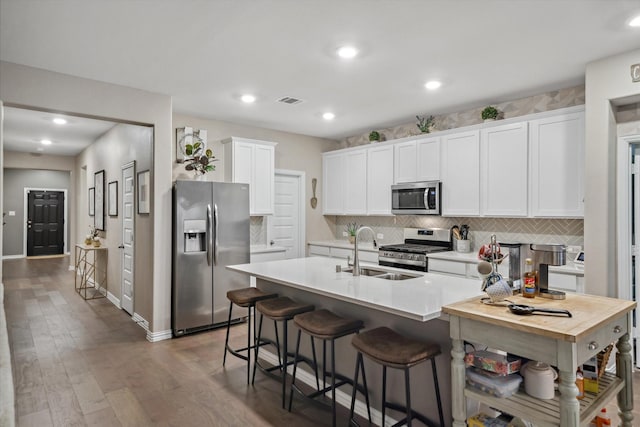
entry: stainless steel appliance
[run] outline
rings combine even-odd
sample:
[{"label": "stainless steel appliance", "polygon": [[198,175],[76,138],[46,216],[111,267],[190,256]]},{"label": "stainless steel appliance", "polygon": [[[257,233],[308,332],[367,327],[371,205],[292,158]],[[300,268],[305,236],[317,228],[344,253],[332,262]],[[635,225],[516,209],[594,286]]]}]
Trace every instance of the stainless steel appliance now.
[{"label": "stainless steel appliance", "polygon": [[510,286],[515,289],[520,289],[522,280],[522,276],[525,270],[525,262],[526,258],[530,257],[529,252],[529,244],[513,243],[509,243],[499,242],[503,255],[508,255],[506,262],[508,263],[509,269],[508,277],[506,279]]},{"label": "stainless steel appliance", "polygon": [[428,271],[428,254],[453,250],[450,229],[436,228],[426,229],[404,228],[404,244],[388,245],[380,246],[378,259],[379,265],[422,271]]},{"label": "stainless steel appliance", "polygon": [[[175,336],[210,328],[228,321],[228,301],[225,294],[228,290],[246,287],[250,285],[248,276],[225,269],[227,265],[250,263],[249,198],[249,184],[189,181],[175,181],[173,189],[173,258],[172,281],[172,329]],[[246,310],[233,310],[238,318],[246,316]]]},{"label": "stainless steel appliance", "polygon": [[392,203],[392,213],[398,215],[440,215],[441,211],[441,184],[438,180],[428,182],[418,182],[398,184],[391,186]]},{"label": "stainless steel appliance", "polygon": [[551,290],[548,287],[548,265],[561,266],[566,264],[566,246],[559,244],[530,244],[530,250],[533,256],[534,270],[538,270],[538,276],[539,296],[543,298],[556,299],[565,299],[566,295],[563,291]]}]

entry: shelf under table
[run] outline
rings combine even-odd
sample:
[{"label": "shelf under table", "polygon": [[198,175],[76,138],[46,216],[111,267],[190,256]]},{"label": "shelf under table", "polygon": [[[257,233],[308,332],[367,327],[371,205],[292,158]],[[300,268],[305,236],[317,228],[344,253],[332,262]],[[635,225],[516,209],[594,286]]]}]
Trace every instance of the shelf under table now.
[{"label": "shelf under table", "polygon": [[[558,426],[560,415],[559,393],[557,391],[554,399],[544,400],[535,398],[526,394],[522,387],[512,396],[504,398],[495,397],[481,391],[466,387],[465,396],[482,402],[498,410],[534,423],[540,426]],[[586,426],[608,402],[612,398],[624,387],[624,381],[613,374],[605,372],[599,379],[599,394],[585,393],[584,398],[580,401],[580,426]]]}]

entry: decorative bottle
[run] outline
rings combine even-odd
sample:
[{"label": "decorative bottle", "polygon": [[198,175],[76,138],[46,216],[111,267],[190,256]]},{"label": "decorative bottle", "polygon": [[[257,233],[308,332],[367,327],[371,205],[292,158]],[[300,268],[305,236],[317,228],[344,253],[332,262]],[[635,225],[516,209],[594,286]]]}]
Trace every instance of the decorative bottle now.
[{"label": "decorative bottle", "polygon": [[525,260],[525,272],[523,276],[522,287],[522,296],[528,298],[534,298],[537,294],[537,275],[535,271],[533,271],[533,263],[530,257]]}]

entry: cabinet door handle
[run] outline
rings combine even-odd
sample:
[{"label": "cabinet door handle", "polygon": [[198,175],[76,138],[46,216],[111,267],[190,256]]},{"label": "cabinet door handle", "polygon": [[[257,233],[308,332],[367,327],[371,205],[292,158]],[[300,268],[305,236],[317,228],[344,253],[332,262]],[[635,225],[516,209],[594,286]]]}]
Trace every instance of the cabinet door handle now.
[{"label": "cabinet door handle", "polygon": [[619,326],[617,325],[613,328],[613,332],[617,334],[621,332],[622,330],[623,329]]},{"label": "cabinet door handle", "polygon": [[588,349],[591,350],[596,350],[599,346],[597,342],[593,341],[588,344]]}]

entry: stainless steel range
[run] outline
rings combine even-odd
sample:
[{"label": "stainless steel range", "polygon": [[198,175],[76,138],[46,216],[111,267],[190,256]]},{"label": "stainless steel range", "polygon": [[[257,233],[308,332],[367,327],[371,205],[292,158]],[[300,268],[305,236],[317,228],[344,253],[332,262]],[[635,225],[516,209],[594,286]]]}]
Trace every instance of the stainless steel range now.
[{"label": "stainless steel range", "polygon": [[427,255],[436,252],[451,251],[453,247],[452,243],[450,230],[441,228],[418,229],[414,228],[404,228],[404,244],[388,245],[380,246],[379,251],[379,265],[422,271],[428,271],[428,260]]}]

